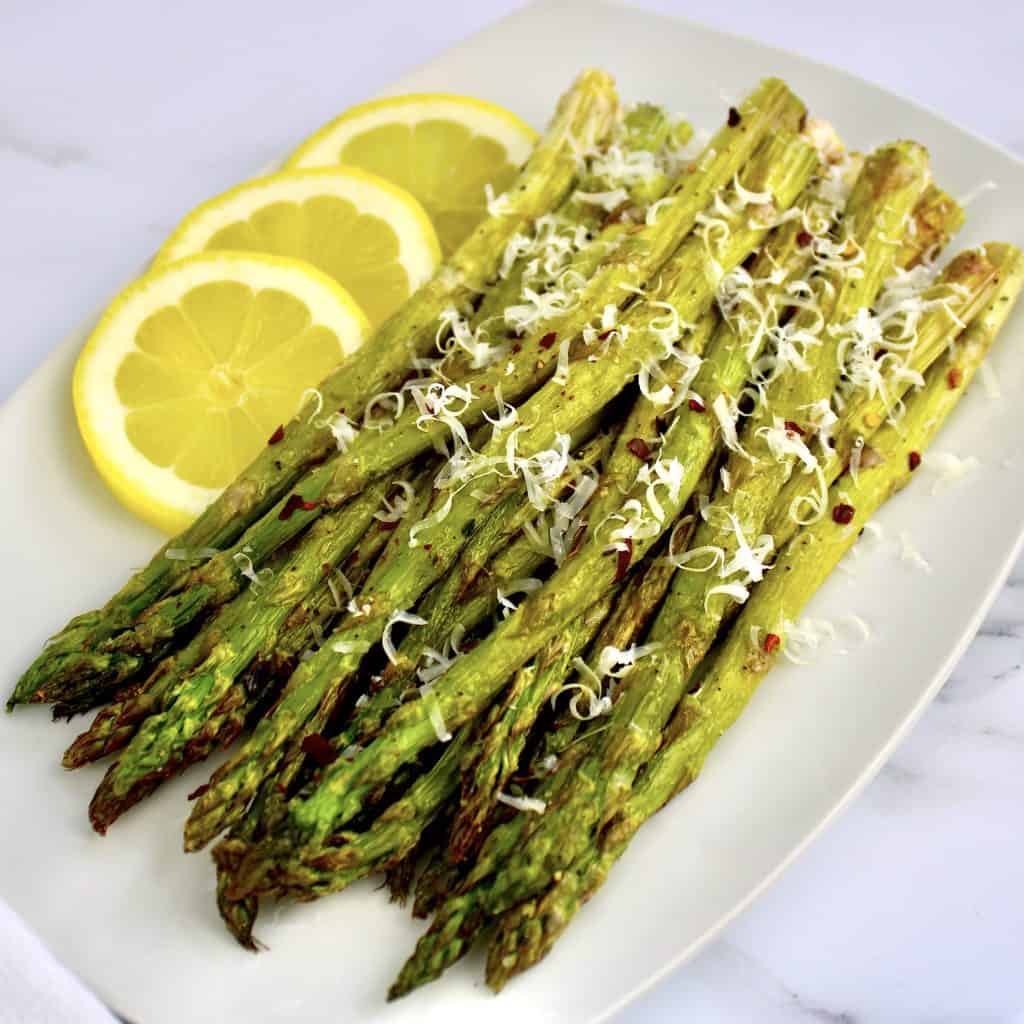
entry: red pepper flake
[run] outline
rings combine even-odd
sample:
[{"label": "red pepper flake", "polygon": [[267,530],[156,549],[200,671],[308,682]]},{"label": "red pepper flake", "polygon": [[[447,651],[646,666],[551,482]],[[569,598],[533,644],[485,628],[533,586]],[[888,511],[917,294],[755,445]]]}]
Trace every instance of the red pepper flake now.
[{"label": "red pepper flake", "polygon": [[915,471],[919,466],[921,462],[921,454],[915,450],[908,453],[908,465],[911,472]]},{"label": "red pepper flake", "polygon": [[398,520],[385,521],[383,520],[378,520],[379,527],[382,531],[389,532],[395,530],[399,524]]},{"label": "red pepper flake", "polygon": [[796,237],[796,242],[799,247],[804,248],[811,244],[813,237],[810,233],[805,230],[801,230]]},{"label": "red pepper flake", "polygon": [[769,654],[773,653],[780,646],[781,640],[777,634],[773,633],[767,633],[764,639],[763,644],[764,651]]},{"label": "red pepper flake", "polygon": [[275,445],[284,439],[285,434],[284,425],[279,425],[269,438],[267,443],[271,446]]},{"label": "red pepper flake", "polygon": [[547,333],[540,339],[539,344],[540,348],[545,349],[550,349],[557,339],[557,333],[552,331]]},{"label": "red pepper flake", "polygon": [[613,332],[616,328],[610,328],[600,332],[597,336],[597,339],[602,341],[607,339]]},{"label": "red pepper flake", "polygon": [[302,751],[308,755],[321,767],[326,767],[338,759],[338,753],[330,742],[320,734],[314,733],[304,737],[301,744]]},{"label": "red pepper flake", "polygon": [[432,544],[424,544],[423,546],[423,550],[426,551],[430,551],[432,548]]},{"label": "red pepper flake", "polygon": [[832,517],[834,522],[840,525],[847,525],[853,520],[855,513],[855,509],[852,505],[841,503],[833,507],[832,512]]},{"label": "red pepper flake", "polygon": [[567,557],[572,557],[576,555],[582,546],[583,541],[586,533],[587,524],[583,523],[579,527],[567,552]]},{"label": "red pepper flake", "polygon": [[730,107],[728,111],[727,123],[731,127],[735,127],[739,125],[741,121],[741,116],[738,110],[734,107]]},{"label": "red pepper flake", "polygon": [[956,389],[962,384],[963,376],[963,372],[959,367],[954,367],[947,372],[947,384],[950,389]]},{"label": "red pepper flake", "polygon": [[324,562],[326,563],[322,563],[321,570],[323,575],[326,576],[330,575],[332,571],[332,567],[330,563]]},{"label": "red pepper flake", "polygon": [[650,458],[651,452],[647,443],[642,438],[632,438],[627,445],[627,449],[641,461],[646,462]]},{"label": "red pepper flake", "polygon": [[627,538],[622,541],[624,548],[617,550],[616,571],[614,582],[617,583],[621,581],[627,573],[633,556],[633,543],[631,538]]},{"label": "red pepper flake", "polygon": [[511,346],[511,352],[514,354],[518,354],[521,350],[522,345],[517,342]]},{"label": "red pepper flake", "polygon": [[786,431],[793,434],[797,434],[801,436],[805,436],[805,430],[798,424],[796,422],[787,420],[784,424]]},{"label": "red pepper flake", "polygon": [[279,520],[286,521],[290,519],[295,512],[299,510],[306,511],[313,511],[317,506],[319,502],[310,502],[303,499],[301,495],[294,493],[289,496],[279,515]]},{"label": "red pepper flake", "polygon": [[187,796],[187,800],[191,801],[200,798],[210,789],[210,783],[204,783],[191,792]]},{"label": "red pepper flake", "polygon": [[692,398],[688,400],[688,408],[695,412],[702,413],[706,411],[706,407],[702,401],[696,398]]}]

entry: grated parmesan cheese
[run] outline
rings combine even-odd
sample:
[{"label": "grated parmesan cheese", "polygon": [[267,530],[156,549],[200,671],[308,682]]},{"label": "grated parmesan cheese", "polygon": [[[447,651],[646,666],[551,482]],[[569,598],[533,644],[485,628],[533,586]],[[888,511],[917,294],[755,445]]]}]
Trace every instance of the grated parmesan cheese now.
[{"label": "grated parmesan cheese", "polygon": [[547,805],[545,801],[537,798],[527,797],[517,797],[501,792],[496,797],[497,801],[523,812],[529,812],[543,814],[546,810]]},{"label": "grated parmesan cheese", "polygon": [[403,610],[395,610],[387,619],[382,635],[382,646],[385,654],[392,665],[397,664],[397,652],[392,639],[391,632],[394,626],[400,624],[406,624],[412,626],[422,626],[427,625],[427,620],[419,616]]}]

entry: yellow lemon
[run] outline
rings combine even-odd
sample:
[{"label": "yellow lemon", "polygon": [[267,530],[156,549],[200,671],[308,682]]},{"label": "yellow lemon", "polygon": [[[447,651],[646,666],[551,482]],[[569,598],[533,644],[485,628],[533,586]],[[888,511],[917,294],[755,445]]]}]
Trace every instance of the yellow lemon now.
[{"label": "yellow lemon", "polygon": [[201,204],[180,223],[156,256],[157,266],[202,252],[222,250],[259,252],[305,260],[335,279],[348,290],[375,326],[387,317],[432,275],[440,259],[438,240],[425,211],[413,197],[388,181],[359,169],[339,167],[282,172],[248,182]]},{"label": "yellow lemon", "polygon": [[486,208],[486,185],[497,195],[506,190],[532,149],[537,134],[521,119],[502,107],[469,97],[444,94],[413,94],[376,100],[352,108],[302,142],[286,163],[289,168],[320,167],[339,164],[361,167],[402,187],[416,198],[430,215],[445,254],[450,253],[484,215]]},{"label": "yellow lemon", "polygon": [[315,386],[368,335],[369,323],[356,302],[334,279],[303,262],[275,256],[225,251],[202,254],[157,267],[129,286],[110,305],[81,352],[74,372],[73,397],[79,429],[96,467],[117,497],[132,511],[167,533],[179,533],[253,458],[280,425],[295,415],[305,389]]}]

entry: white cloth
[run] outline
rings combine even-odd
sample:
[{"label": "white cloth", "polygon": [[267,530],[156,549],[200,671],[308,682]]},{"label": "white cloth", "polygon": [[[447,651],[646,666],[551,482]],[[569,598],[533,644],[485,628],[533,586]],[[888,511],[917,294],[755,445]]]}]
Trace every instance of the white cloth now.
[{"label": "white cloth", "polygon": [[0,901],[0,1024],[116,1024],[116,1020],[97,998],[85,988],[79,980],[60,964],[44,945],[6,904]]}]

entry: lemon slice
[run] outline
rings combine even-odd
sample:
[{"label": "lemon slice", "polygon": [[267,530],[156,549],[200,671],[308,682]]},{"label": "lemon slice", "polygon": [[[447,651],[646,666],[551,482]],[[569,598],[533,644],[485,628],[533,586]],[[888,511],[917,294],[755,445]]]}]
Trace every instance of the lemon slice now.
[{"label": "lemon slice", "polygon": [[294,416],[304,390],[318,384],[346,354],[359,346],[369,331],[368,321],[353,299],[331,278],[302,261],[250,253],[219,252],[203,254],[156,268],[126,288],[108,308],[80,354],[74,373],[73,399],[81,436],[98,470],[118,498],[135,513],[167,533],[177,533],[192,521],[268,442],[278,426]]},{"label": "lemon slice", "polygon": [[491,185],[495,195],[504,192],[531,151],[537,133],[509,110],[474,98],[443,94],[413,94],[376,100],[352,108],[305,140],[286,161],[289,168],[321,167],[340,163],[363,168],[397,184],[417,198],[430,216],[447,256],[483,216],[486,209],[485,185]]},{"label": "lemon slice", "polygon": [[279,173],[247,182],[199,206],[182,221],[157,254],[156,264],[160,265],[204,251],[223,250],[261,252],[306,260],[338,281],[353,296],[375,326],[385,319],[433,274],[440,257],[437,238],[425,211],[411,195],[389,182],[357,168],[327,168]]}]

